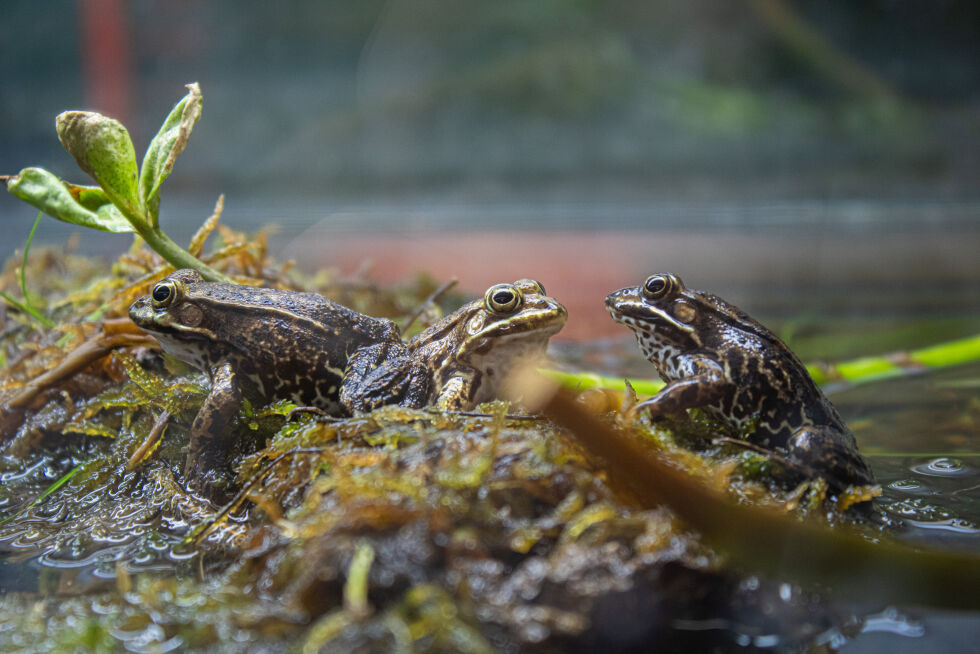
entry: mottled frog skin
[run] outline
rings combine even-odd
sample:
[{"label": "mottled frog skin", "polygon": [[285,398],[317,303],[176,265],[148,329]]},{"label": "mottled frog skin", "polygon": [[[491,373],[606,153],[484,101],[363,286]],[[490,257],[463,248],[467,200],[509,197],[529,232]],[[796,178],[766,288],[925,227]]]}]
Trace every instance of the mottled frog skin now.
[{"label": "mottled frog skin", "polygon": [[655,366],[666,385],[658,394],[637,406],[655,416],[680,413],[689,408],[699,407],[740,433],[755,424],[750,441],[767,448],[785,448],[790,461],[802,469],[825,478],[833,489],[874,483],[873,475],[858,451],[856,441],[833,406],[816,385],[799,359],[778,337],[737,308],[714,295],[686,288],[676,275],[663,273],[650,276],[643,285],[619,290],[606,297],[606,306],[614,320],[632,329],[643,352]]},{"label": "mottled frog skin", "polygon": [[[566,308],[546,294],[541,284],[532,280],[523,279],[510,284],[499,284],[489,288],[482,299],[468,303],[414,337],[406,350],[395,356],[378,357],[369,348],[351,358],[348,374],[357,376],[359,383],[345,385],[340,398],[350,405],[371,407],[389,403],[385,389],[407,378],[424,379],[429,386],[410,395],[423,401],[416,404],[401,403],[407,406],[433,404],[445,410],[465,411],[497,397],[500,383],[515,363],[532,361],[544,354],[549,338],[561,329],[567,318]],[[421,377],[416,371],[419,365],[428,373]]]},{"label": "mottled frog skin", "polygon": [[563,305],[547,295],[539,282],[522,278],[512,284],[499,284],[489,288],[482,301],[473,301],[419,334],[409,343],[412,356],[431,371],[437,406],[449,410],[467,410],[497,397],[500,383],[515,363],[528,363],[544,355],[549,338],[560,330],[566,321],[567,313]]},{"label": "mottled frog skin", "polygon": [[541,284],[527,279],[491,287],[481,301],[469,303],[405,343],[393,321],[365,316],[315,294],[204,281],[194,270],[179,270],[155,285],[149,295],[134,302],[129,316],[138,327],[154,335],[167,353],[209,373],[211,390],[193,423],[185,474],[199,478],[214,467],[215,455],[225,450],[211,440],[225,432],[245,396],[255,404],[283,398],[336,415],[348,415],[392,404],[415,408],[433,404],[448,410],[467,410],[496,396],[500,381],[516,360],[543,354],[549,337],[561,329],[568,315],[562,305],[545,294]]},{"label": "mottled frog skin", "polygon": [[[364,383],[358,375],[346,375],[350,357],[360,354],[363,360],[404,357],[408,351],[397,326],[391,320],[370,318],[315,294],[204,281],[195,270],[179,270],[153,286],[151,294],[136,301],[130,309],[130,317],[137,326],[155,336],[167,353],[209,373],[212,387],[192,426],[187,470],[198,473],[213,462],[213,455],[223,447],[207,447],[214,435],[220,435],[237,411],[244,396],[257,403],[278,399],[289,399],[303,406],[313,406],[331,414],[343,414],[371,408],[341,400],[342,387]],[[425,366],[404,365],[399,376],[376,394],[385,396],[387,402],[420,405],[426,401],[431,386]]]}]

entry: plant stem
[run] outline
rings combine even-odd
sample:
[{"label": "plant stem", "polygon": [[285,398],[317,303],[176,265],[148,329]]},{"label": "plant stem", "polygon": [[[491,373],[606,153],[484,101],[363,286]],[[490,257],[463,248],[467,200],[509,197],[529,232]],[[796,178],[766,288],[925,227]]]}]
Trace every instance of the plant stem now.
[{"label": "plant stem", "polygon": [[[980,334],[902,353],[871,357],[864,357],[834,364],[809,364],[806,368],[818,385],[845,384],[853,386],[931,369],[942,368],[980,360]],[[590,372],[567,372],[542,368],[541,372],[569,390],[579,391],[591,388],[603,388],[615,390],[625,390],[625,383],[622,377],[605,376]],[[653,395],[663,387],[663,382],[655,379],[629,379],[636,392],[641,395]]]},{"label": "plant stem", "polygon": [[0,291],[0,298],[12,306],[29,315],[40,322],[47,327],[54,327],[58,324],[41,314],[35,309],[18,301],[5,292]]},{"label": "plant stem", "polygon": [[19,278],[21,289],[25,302],[29,306],[33,306],[26,285],[26,268],[28,261],[28,253],[37,228],[44,214],[43,210],[39,212],[31,229],[25,245],[22,260],[22,264],[19,273]]},{"label": "plant stem", "polygon": [[208,281],[214,281],[228,283],[235,283],[233,279],[212,268],[183,249],[160,229],[151,227],[143,220],[136,221],[130,220],[136,230],[149,246],[166,260],[177,268],[191,268],[197,270]]}]

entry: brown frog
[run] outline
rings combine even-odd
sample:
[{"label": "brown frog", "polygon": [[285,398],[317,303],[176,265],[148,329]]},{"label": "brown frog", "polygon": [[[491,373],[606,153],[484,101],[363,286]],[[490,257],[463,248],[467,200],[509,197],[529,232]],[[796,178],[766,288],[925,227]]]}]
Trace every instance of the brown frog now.
[{"label": "brown frog", "polygon": [[501,381],[516,362],[527,361],[544,354],[549,338],[560,330],[567,318],[566,308],[546,294],[541,284],[532,280],[523,279],[510,284],[499,284],[489,288],[482,299],[468,303],[415,336],[408,345],[408,350],[395,356],[377,357],[368,349],[351,357],[348,373],[361,381],[345,385],[341,393],[342,402],[353,406],[368,407],[389,403],[384,389],[390,384],[388,380],[401,378],[415,366],[425,366],[431,386],[424,401],[410,406],[433,404],[445,410],[465,411],[496,397]]},{"label": "brown frog", "polygon": [[[239,408],[243,396],[256,403],[285,398],[304,406],[313,406],[331,414],[343,414],[369,407],[341,402],[341,387],[362,383],[360,377],[346,375],[349,359],[356,354],[377,359],[405,357],[408,349],[393,321],[368,317],[316,294],[204,281],[196,271],[186,269],[175,272],[155,285],[149,295],[134,302],[129,316],[137,326],[155,336],[167,353],[208,373],[211,380],[211,391],[193,422],[186,471],[195,476],[214,466],[213,455],[224,448],[208,447],[213,439],[226,433],[226,426]],[[420,405],[427,400],[431,386],[429,372],[424,366],[405,364],[398,379],[389,379],[384,392],[387,402]]]},{"label": "brown frog", "polygon": [[482,301],[470,302],[416,336],[409,345],[412,357],[431,371],[436,405],[447,410],[466,410],[496,397],[501,383],[515,363],[531,361],[545,353],[549,338],[561,329],[568,316],[563,305],[547,295],[542,285],[534,280],[522,279],[510,284],[499,284],[488,288]]},{"label": "brown frog", "polygon": [[740,433],[755,425],[749,441],[766,448],[785,448],[791,464],[825,478],[834,490],[875,483],[872,472],[858,451],[855,439],[837,412],[812,379],[801,361],[778,337],[736,307],[711,294],[687,288],[677,276],[666,272],[649,276],[641,286],[620,289],[606,297],[606,307],[614,319],[632,329],[643,352],[655,366],[667,385],[651,398],[639,404],[637,409],[649,411],[652,417],[681,413],[686,409],[699,407]]},{"label": "brown frog", "polygon": [[215,437],[224,434],[244,395],[256,404],[282,398],[335,415],[348,415],[391,403],[416,408],[433,403],[446,409],[465,410],[495,396],[499,378],[516,357],[543,351],[549,337],[560,329],[567,317],[563,306],[545,295],[539,283],[524,280],[492,287],[481,302],[469,303],[405,344],[393,321],[365,316],[315,294],[204,281],[194,270],[179,270],[155,285],[149,295],[134,302],[129,316],[138,327],[154,335],[167,353],[209,373],[212,387],[192,426],[186,473],[199,477],[214,468],[214,454],[225,448],[207,447]]}]

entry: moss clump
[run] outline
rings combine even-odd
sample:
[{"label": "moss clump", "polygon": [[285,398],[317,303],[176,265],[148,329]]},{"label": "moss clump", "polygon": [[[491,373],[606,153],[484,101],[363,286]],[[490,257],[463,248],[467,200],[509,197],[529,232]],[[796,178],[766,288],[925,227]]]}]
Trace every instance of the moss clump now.
[{"label": "moss clump", "polygon": [[[674,622],[751,615],[790,643],[806,643],[836,622],[817,597],[795,591],[790,600],[779,600],[778,584],[757,581],[748,587],[666,509],[640,510],[609,483],[615,471],[597,470],[575,442],[548,421],[509,413],[519,409],[493,402],[474,415],[388,407],[351,419],[322,419],[279,401],[265,407],[244,406],[231,427],[233,481],[215,497],[201,497],[188,490],[180,468],[191,422],[208,388],[205,376],[166,358],[123,319],[130,302],[173,269],[157,255],[136,245],[103,276],[86,274],[80,287],[64,287],[50,257],[37,254],[26,272],[58,325],[49,329],[10,310],[4,315],[0,344],[8,364],[0,374],[4,451],[0,464],[0,584],[0,650],[16,649],[28,643],[38,651],[119,651],[136,648],[255,652],[287,646],[297,651],[551,651],[597,647],[695,647],[736,642],[739,633],[676,630]],[[233,279],[281,288],[317,290],[362,312],[402,319],[413,314],[436,285],[422,278],[401,289],[382,289],[363,280],[345,281],[329,272],[307,279],[268,259],[262,237],[248,239],[209,220],[195,251],[213,228],[220,238],[203,260]],[[758,455],[711,445],[709,424],[651,425],[641,420],[629,427],[676,465],[743,500],[798,512],[813,491],[774,484]],[[428,306],[421,323],[438,318],[439,308]],[[91,271],[89,261],[69,259],[68,266]],[[756,608],[770,602],[779,607],[771,616]],[[608,413],[608,420],[624,421],[623,411]]]}]

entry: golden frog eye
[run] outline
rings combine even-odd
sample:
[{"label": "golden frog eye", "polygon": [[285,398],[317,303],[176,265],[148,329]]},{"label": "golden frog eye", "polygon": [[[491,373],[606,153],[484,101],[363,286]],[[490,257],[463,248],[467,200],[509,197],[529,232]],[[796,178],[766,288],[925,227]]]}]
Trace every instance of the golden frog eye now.
[{"label": "golden frog eye", "polygon": [[487,310],[494,313],[512,313],[519,309],[523,303],[523,296],[520,290],[514,286],[509,284],[499,284],[489,288],[486,293],[484,305]]},{"label": "golden frog eye", "polygon": [[671,275],[661,274],[656,274],[647,278],[644,283],[642,289],[642,294],[649,299],[659,299],[665,297],[673,290],[675,278]]},{"label": "golden frog eye", "polygon": [[164,308],[171,305],[178,298],[179,291],[177,283],[172,280],[167,279],[162,281],[155,285],[151,293],[151,302],[154,307],[159,308]]}]

